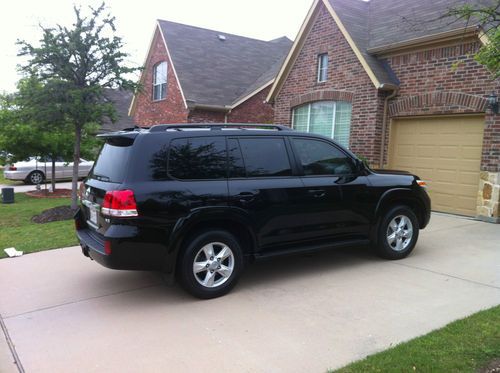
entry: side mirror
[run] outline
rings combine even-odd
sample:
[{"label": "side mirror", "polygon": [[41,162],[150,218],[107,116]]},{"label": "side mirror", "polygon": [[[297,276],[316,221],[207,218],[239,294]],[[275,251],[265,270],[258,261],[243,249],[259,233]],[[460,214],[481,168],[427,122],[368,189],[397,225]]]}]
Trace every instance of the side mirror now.
[{"label": "side mirror", "polygon": [[359,174],[360,173],[364,171],[366,167],[364,162],[362,160],[358,159],[355,160],[356,164],[356,170]]}]

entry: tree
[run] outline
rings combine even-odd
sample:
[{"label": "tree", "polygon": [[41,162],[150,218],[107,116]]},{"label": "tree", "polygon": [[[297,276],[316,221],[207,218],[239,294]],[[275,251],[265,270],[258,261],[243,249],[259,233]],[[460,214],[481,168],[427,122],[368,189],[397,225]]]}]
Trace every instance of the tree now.
[{"label": "tree", "polygon": [[468,4],[450,9],[443,17],[451,17],[458,20],[465,20],[467,24],[471,24],[473,21],[480,25],[488,41],[477,51],[474,57],[481,64],[487,67],[492,73],[495,79],[500,77],[500,0],[493,0],[489,6],[482,6],[478,4]]},{"label": "tree", "polygon": [[25,41],[17,41],[21,48],[19,55],[28,57],[28,63],[20,68],[28,74],[35,77],[41,82],[50,82],[57,85],[57,95],[51,99],[51,103],[59,107],[66,120],[72,127],[74,135],[72,189],[72,208],[77,209],[78,164],[80,157],[82,135],[87,125],[93,123],[101,124],[106,117],[116,120],[116,114],[113,104],[104,100],[104,88],[134,90],[138,88],[135,82],[126,77],[138,71],[139,67],[125,67],[125,59],[129,54],[122,52],[123,44],[122,39],[115,35],[115,18],[105,12],[106,6],[103,2],[97,9],[89,7],[90,14],[82,15],[80,7],[74,7],[75,22],[70,29],[60,25],[50,28],[41,26],[42,36],[37,47]]},{"label": "tree", "polygon": [[[37,78],[30,77],[21,80],[18,84],[18,89],[16,93],[0,97],[0,148],[11,155],[12,161],[17,161],[33,156],[40,156],[52,160],[52,190],[55,190],[55,158],[61,158],[67,160],[71,159],[72,149],[72,134],[70,124],[66,122],[64,114],[59,106],[52,104],[51,100],[58,95],[58,84],[51,82],[44,84],[40,83]],[[84,141],[88,148],[95,147],[93,138],[86,136]]]}]

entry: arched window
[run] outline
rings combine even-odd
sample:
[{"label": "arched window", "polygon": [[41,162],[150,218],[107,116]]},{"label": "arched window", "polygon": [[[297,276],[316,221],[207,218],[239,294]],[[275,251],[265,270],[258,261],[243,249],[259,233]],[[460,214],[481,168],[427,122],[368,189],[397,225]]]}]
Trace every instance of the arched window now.
[{"label": "arched window", "polygon": [[166,98],[167,92],[167,62],[161,62],[154,66],[153,73],[153,100],[161,100]]},{"label": "arched window", "polygon": [[332,138],[345,147],[349,147],[350,129],[352,106],[350,102],[336,101],[317,101],[300,106],[293,109],[292,127],[296,130],[306,132],[310,132],[320,134]]}]

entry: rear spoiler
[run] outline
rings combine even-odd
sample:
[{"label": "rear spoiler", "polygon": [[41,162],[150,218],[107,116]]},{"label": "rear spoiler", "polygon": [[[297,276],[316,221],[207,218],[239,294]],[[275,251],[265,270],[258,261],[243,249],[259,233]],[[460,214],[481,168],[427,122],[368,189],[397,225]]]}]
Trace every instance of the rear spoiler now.
[{"label": "rear spoiler", "polygon": [[106,143],[117,146],[128,146],[132,145],[139,132],[135,131],[121,131],[117,132],[114,132],[101,134],[97,135],[97,138],[103,139]]}]

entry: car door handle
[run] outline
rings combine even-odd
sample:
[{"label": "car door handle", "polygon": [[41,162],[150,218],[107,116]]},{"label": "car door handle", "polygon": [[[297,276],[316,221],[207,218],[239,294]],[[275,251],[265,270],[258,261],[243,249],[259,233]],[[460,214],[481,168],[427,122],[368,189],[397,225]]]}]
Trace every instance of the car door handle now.
[{"label": "car door handle", "polygon": [[238,194],[235,196],[237,200],[238,200],[242,203],[251,202],[255,199],[255,193],[247,192],[243,192],[239,194]]},{"label": "car door handle", "polygon": [[308,190],[308,194],[312,195],[315,198],[320,198],[324,197],[326,193],[325,190],[321,189],[310,189],[312,190]]},{"label": "car door handle", "polygon": [[242,201],[246,201],[251,200],[255,198],[256,194],[251,192],[243,192],[235,196]]}]

